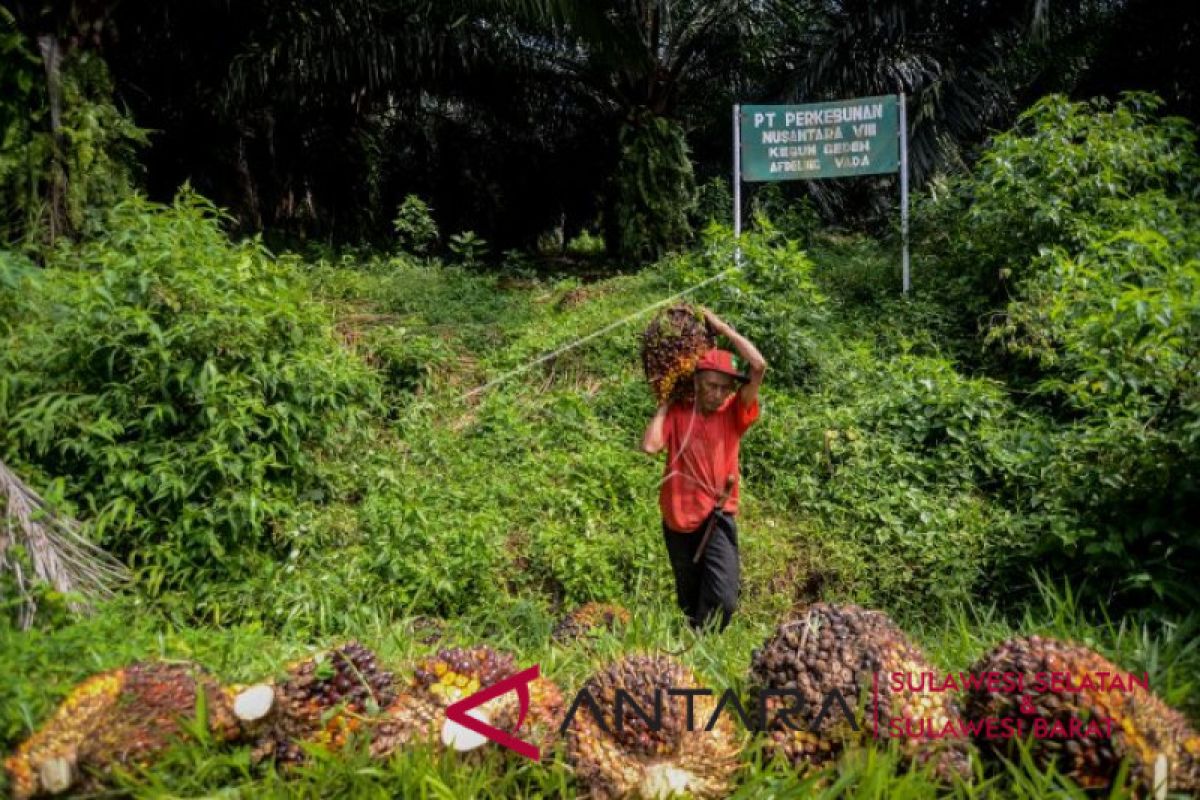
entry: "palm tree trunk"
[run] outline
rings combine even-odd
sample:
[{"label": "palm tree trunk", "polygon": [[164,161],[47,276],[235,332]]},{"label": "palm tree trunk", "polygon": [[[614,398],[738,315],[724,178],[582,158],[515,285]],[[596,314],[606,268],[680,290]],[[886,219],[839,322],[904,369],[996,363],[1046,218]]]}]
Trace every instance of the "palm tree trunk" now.
[{"label": "palm tree trunk", "polygon": [[50,244],[54,242],[58,235],[67,233],[69,222],[66,213],[66,202],[67,176],[63,158],[65,150],[62,134],[62,110],[61,77],[62,48],[57,36],[46,33],[38,36],[38,44],[46,71],[46,81],[50,112],[50,123],[52,142],[52,152],[48,190],[48,232]]}]

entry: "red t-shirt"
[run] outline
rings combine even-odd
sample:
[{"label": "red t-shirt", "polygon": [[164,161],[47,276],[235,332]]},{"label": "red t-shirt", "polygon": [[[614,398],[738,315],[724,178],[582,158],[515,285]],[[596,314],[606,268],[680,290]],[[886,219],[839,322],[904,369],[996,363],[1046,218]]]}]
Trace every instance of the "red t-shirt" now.
[{"label": "red t-shirt", "polygon": [[[674,403],[668,410],[663,427],[664,440],[668,456],[660,490],[659,505],[666,525],[676,532],[693,532],[713,509],[729,475],[738,473],[739,440],[759,415],[758,398],[748,407],[740,401],[740,392],[736,391],[715,412],[703,415],[690,404]],[[738,507],[740,478],[735,481],[730,497],[724,507],[728,513],[735,514]]]}]

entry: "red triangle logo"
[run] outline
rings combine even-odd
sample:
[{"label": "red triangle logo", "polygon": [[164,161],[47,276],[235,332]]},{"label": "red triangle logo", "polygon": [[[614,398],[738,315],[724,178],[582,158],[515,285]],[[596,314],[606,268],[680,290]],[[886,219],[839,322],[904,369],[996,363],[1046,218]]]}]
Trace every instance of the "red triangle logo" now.
[{"label": "red triangle logo", "polygon": [[515,730],[519,730],[525,719],[529,708],[530,700],[528,684],[540,676],[540,665],[535,665],[470,695],[448,706],[446,712],[448,719],[531,760],[540,761],[540,750],[533,745],[471,716],[467,712],[510,691],[516,691],[518,697],[520,712]]}]

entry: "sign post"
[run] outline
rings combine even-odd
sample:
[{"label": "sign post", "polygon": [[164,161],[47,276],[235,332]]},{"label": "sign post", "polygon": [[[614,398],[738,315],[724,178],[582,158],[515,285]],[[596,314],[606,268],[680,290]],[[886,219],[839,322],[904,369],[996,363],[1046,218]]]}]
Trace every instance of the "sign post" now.
[{"label": "sign post", "polygon": [[908,176],[906,111],[904,95],[885,95],[802,105],[734,105],[734,232],[741,235],[741,181],[760,182],[821,179],[900,172],[903,252],[902,289],[906,294],[910,287],[908,240]]},{"label": "sign post", "polygon": [[902,293],[908,295],[911,286],[910,273],[909,238],[908,151],[906,109],[906,95],[901,92],[899,107],[900,178],[901,192],[902,264]]},{"label": "sign post", "polygon": [[741,146],[740,127],[741,107],[738,103],[733,105],[733,167],[734,171],[733,190],[733,225],[735,241],[735,263],[740,267],[741,259],[740,243],[742,206],[741,199]]}]

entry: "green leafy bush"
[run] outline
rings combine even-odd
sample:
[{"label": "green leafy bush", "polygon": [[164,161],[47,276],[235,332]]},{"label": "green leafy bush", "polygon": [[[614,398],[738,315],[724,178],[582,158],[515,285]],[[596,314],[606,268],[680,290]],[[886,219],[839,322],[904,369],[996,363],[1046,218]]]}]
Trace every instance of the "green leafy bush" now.
[{"label": "green leafy bush", "polygon": [[431,210],[427,203],[418,196],[410,194],[404,198],[393,221],[393,228],[397,236],[398,243],[402,249],[417,254],[424,254],[437,243],[439,232]]},{"label": "green leafy bush", "polygon": [[567,243],[566,250],[573,255],[590,256],[603,255],[605,248],[603,238],[584,229]]},{"label": "green leafy bush", "polygon": [[0,117],[0,225],[0,243],[35,245],[46,239],[79,230],[118,199],[132,191],[136,149],[148,142],[146,133],[112,103],[113,85],[102,58],[81,48],[71,51],[62,61],[59,74],[61,113],[57,140],[51,132],[44,65],[4,11],[0,10]]},{"label": "green leafy bush", "polygon": [[463,266],[471,268],[480,263],[486,257],[488,250],[487,242],[473,231],[465,231],[451,236],[449,248]]},{"label": "green leafy bush", "polygon": [[[835,236],[814,237],[809,254],[820,266],[816,273],[817,282],[831,297],[843,301],[848,312],[869,315],[884,313],[899,320],[911,315],[904,306],[896,307],[890,302],[901,296],[901,253],[899,247],[881,247],[877,241],[865,236],[851,235]],[[910,295],[905,299],[911,302],[916,299]]]},{"label": "green leafy bush", "polygon": [[778,232],[788,239],[797,241],[801,246],[810,246],[813,236],[820,227],[822,222],[815,205],[807,194],[795,197],[795,192],[786,192],[780,183],[767,183],[759,188],[754,194],[749,207],[750,217],[756,227],[765,232]]},{"label": "green leafy bush", "polygon": [[1040,248],[1059,245],[1072,249],[1089,241],[1097,230],[1113,231],[1138,222],[1143,211],[1125,201],[1149,192],[1177,198],[1197,196],[1200,177],[1193,125],[1183,118],[1158,116],[1163,101],[1153,95],[1126,92],[1119,101],[1072,102],[1060,95],[1048,95],[1022,113],[1013,129],[996,136],[972,171],[928,193],[914,216],[914,238],[922,243],[927,266],[938,274],[938,283],[951,290],[947,302],[962,305],[972,321],[1003,299],[1011,281],[1026,276]]},{"label": "green leafy bush", "polygon": [[692,166],[684,134],[679,125],[665,118],[647,113],[622,127],[619,135],[621,154],[615,180],[614,230],[608,237],[615,246],[608,248],[625,258],[643,261],[655,260],[668,251],[686,244],[692,233],[688,219],[695,202],[695,186]]},{"label": "green leafy bush", "polygon": [[1021,422],[997,383],[960,376],[945,359],[903,354],[886,360],[860,340],[855,346],[824,345],[819,369],[806,393],[769,391],[761,423],[747,435],[743,473],[772,507],[787,508],[816,525],[829,544],[830,562],[822,568],[839,574],[856,599],[905,610],[914,616],[933,615],[942,604],[963,601],[985,589],[1032,551],[1034,516],[1020,516],[1007,499],[990,491],[1005,472],[1002,434]]},{"label": "green leafy bush", "polygon": [[1198,596],[1188,576],[1200,565],[1200,545],[1195,524],[1198,414],[1196,367],[1200,326],[1200,237],[1200,167],[1194,127],[1184,119],[1157,116],[1162,101],[1146,94],[1127,94],[1119,102],[1072,103],[1059,96],[1045,97],[1024,114],[1014,129],[997,137],[971,174],[960,177],[926,207],[925,247],[946,291],[943,303],[971,321],[986,319],[992,369],[1025,397],[1026,407],[1049,418],[1010,441],[1012,471],[1002,490],[1040,509],[1055,509],[1040,541],[1043,556],[1057,568],[1091,580],[1102,591],[1140,589],[1190,605]]},{"label": "green leafy bush", "polygon": [[368,357],[380,370],[387,385],[397,390],[410,392],[431,389],[436,374],[450,365],[454,355],[453,349],[443,338],[394,326],[381,326],[370,329],[364,336],[364,345],[369,353]]},{"label": "green leafy bush", "polygon": [[28,259],[16,252],[0,249],[0,336],[6,335],[17,322],[17,313],[22,301],[20,291],[23,286],[34,286],[40,273]]},{"label": "green leafy bush", "polygon": [[144,569],[147,588],[242,575],[247,563],[236,553],[270,545],[271,526],[317,478],[313,451],[340,426],[353,423],[377,398],[377,384],[369,372],[334,343],[328,312],[308,298],[305,285],[289,262],[273,259],[256,240],[232,245],[223,234],[215,208],[186,191],[168,208],[135,197],[114,207],[103,236],[54,252],[36,292],[17,288],[20,321],[4,340],[0,409],[0,453],[67,481],[68,492],[110,548]]},{"label": "green leafy bush", "polygon": [[367,498],[360,515],[367,543],[364,563],[379,582],[390,587],[398,602],[412,612],[452,615],[464,614],[477,605],[485,605],[499,588],[496,578],[502,550],[497,537],[506,521],[487,512],[476,514],[467,507],[457,513],[432,516],[410,492],[408,496],[394,494]]},{"label": "green leafy bush", "polygon": [[1032,391],[1061,409],[1072,421],[1055,432],[1053,445],[1046,454],[1039,494],[1056,497],[1079,509],[1087,523],[1067,537],[1048,537],[1045,548],[1125,588],[1147,589],[1190,603],[1198,596],[1189,577],[1200,568],[1200,547],[1193,515],[1200,502],[1195,476],[1200,472],[1200,258],[1199,213],[1191,212],[1158,230],[1134,228],[1091,241],[1074,255],[1059,247],[1047,251],[1036,261],[1034,274],[1022,283],[1004,324],[993,329],[991,338],[1016,353],[1035,360],[1041,374]]}]

